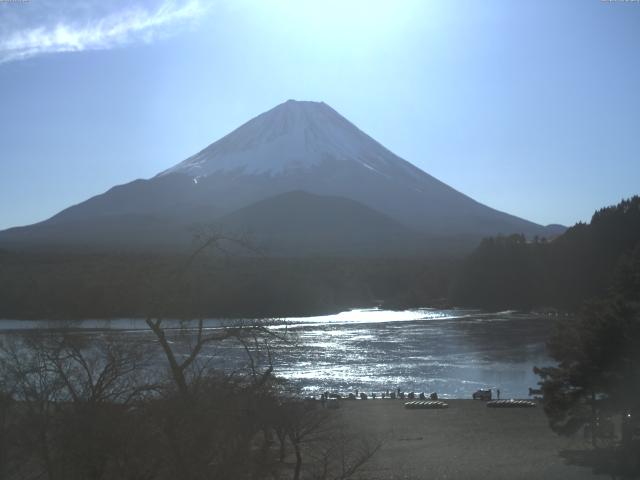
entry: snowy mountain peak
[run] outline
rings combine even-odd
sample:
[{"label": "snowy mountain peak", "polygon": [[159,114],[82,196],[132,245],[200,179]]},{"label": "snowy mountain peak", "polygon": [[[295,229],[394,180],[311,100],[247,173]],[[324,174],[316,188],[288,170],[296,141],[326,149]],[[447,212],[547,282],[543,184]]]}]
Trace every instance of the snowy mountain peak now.
[{"label": "snowy mountain peak", "polygon": [[394,238],[407,238],[424,235],[453,252],[462,241],[472,247],[479,238],[515,232],[548,237],[548,229],[482,205],[393,154],[324,103],[289,100],[256,117],[195,155],[153,178],[118,186],[59,213],[47,221],[32,226],[0,233],[0,244],[15,245],[25,242],[35,245],[94,245],[154,247],[162,249],[173,246],[192,248],[191,226],[215,223],[225,231],[257,233],[259,240],[281,252],[311,252],[334,256],[338,250],[359,256],[371,241],[384,252],[389,245],[397,245],[395,252],[405,255],[408,244],[395,242]]},{"label": "snowy mountain peak", "polygon": [[210,175],[217,172],[236,172],[244,174],[258,174],[281,175],[307,169],[328,160],[337,161],[355,162],[366,168],[380,173],[385,171],[391,162],[399,161],[404,170],[407,164],[360,130],[328,105],[323,102],[289,100],[254,118],[198,153],[160,174],[183,173],[196,178]]}]

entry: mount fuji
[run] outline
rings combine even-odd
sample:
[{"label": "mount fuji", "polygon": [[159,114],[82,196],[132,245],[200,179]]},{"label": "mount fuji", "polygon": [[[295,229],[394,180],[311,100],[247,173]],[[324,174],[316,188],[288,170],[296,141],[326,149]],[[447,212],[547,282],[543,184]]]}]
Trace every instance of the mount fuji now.
[{"label": "mount fuji", "polygon": [[562,232],[560,225],[545,227],[488,207],[457,191],[394,154],[324,103],[290,100],[256,117],[191,157],[149,179],[135,181],[119,186],[62,211],[44,222],[0,232],[0,246],[62,247],[100,249],[173,249],[189,247],[195,225],[214,225],[221,230],[247,233],[273,254],[339,254],[415,252],[437,243],[444,245],[462,241],[470,244],[487,235],[522,233],[527,235],[552,236]]}]

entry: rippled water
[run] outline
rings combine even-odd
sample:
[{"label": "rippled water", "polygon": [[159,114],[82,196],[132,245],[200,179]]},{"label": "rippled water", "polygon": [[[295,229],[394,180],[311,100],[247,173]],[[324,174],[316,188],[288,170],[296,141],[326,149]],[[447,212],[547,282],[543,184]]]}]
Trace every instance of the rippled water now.
[{"label": "rippled water", "polygon": [[[351,391],[378,392],[400,388],[407,392],[435,392],[444,397],[467,398],[478,388],[500,388],[503,397],[527,397],[529,387],[535,387],[538,380],[532,371],[533,365],[547,365],[552,363],[545,353],[544,342],[552,323],[548,317],[511,312],[485,313],[477,311],[420,309],[399,312],[379,310],[356,310],[328,316],[284,319],[284,323],[270,328],[286,335],[291,342],[276,342],[272,349],[275,373],[292,381],[308,394],[318,394],[324,391]],[[87,321],[74,324],[75,327],[90,329],[106,328],[139,335],[144,331],[144,322],[140,320],[115,320],[107,322]],[[223,365],[234,369],[244,358],[242,351],[232,347],[202,351],[205,356],[224,358]],[[0,328],[41,328],[52,325],[41,322],[16,322],[0,321]],[[210,320],[207,325],[213,329],[220,325],[220,321]]]},{"label": "rippled water", "polygon": [[310,394],[327,390],[377,392],[399,388],[408,392],[437,392],[441,396],[467,398],[478,388],[500,388],[503,397],[527,397],[529,387],[535,387],[538,380],[532,371],[533,365],[548,365],[550,360],[545,353],[544,342],[552,323],[547,317],[509,312],[491,313],[463,310],[436,310],[427,309],[400,312],[363,310],[347,312],[332,316],[290,320],[289,330],[295,332],[300,344],[283,350],[277,364],[277,369],[281,375],[294,381]]}]

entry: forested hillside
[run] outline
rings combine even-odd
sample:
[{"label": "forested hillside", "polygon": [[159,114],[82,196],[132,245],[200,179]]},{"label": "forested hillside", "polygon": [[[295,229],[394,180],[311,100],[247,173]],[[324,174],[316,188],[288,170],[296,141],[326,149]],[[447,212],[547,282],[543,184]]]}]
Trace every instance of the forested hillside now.
[{"label": "forested hillside", "polygon": [[601,209],[594,214],[589,224],[579,223],[551,242],[537,237],[531,241],[520,235],[485,239],[477,249],[465,260],[452,285],[451,301],[457,304],[482,307],[490,309],[551,307],[570,310],[578,308],[584,300],[604,294],[613,285],[617,272],[627,269],[632,260],[634,251],[640,249],[640,197],[635,196],[616,205]]},{"label": "forested hillside", "polygon": [[363,259],[307,257],[303,258],[231,257],[202,254],[186,270],[187,256],[115,254],[111,255],[19,252],[0,252],[0,318],[27,319],[62,319],[144,317],[154,312],[157,299],[162,299],[163,315],[179,318],[223,316],[228,317],[266,317],[311,315],[338,311],[356,307],[369,307],[384,304],[391,307],[420,306],[431,304],[446,297],[451,271],[451,260],[393,258]]}]

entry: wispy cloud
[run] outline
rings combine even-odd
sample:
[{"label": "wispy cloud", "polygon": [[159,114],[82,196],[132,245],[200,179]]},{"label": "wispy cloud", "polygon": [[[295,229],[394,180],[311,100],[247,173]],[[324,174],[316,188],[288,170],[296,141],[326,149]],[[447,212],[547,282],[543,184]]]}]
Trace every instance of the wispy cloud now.
[{"label": "wispy cloud", "polygon": [[183,1],[165,0],[153,9],[140,6],[126,7],[118,11],[109,13],[100,17],[86,18],[81,21],[68,19],[57,20],[54,24],[44,24],[22,28],[7,32],[0,36],[0,63],[24,59],[43,54],[76,51],[107,49],[134,42],[150,42],[159,36],[167,34],[178,25],[194,20],[205,12],[200,0],[187,0]]}]

